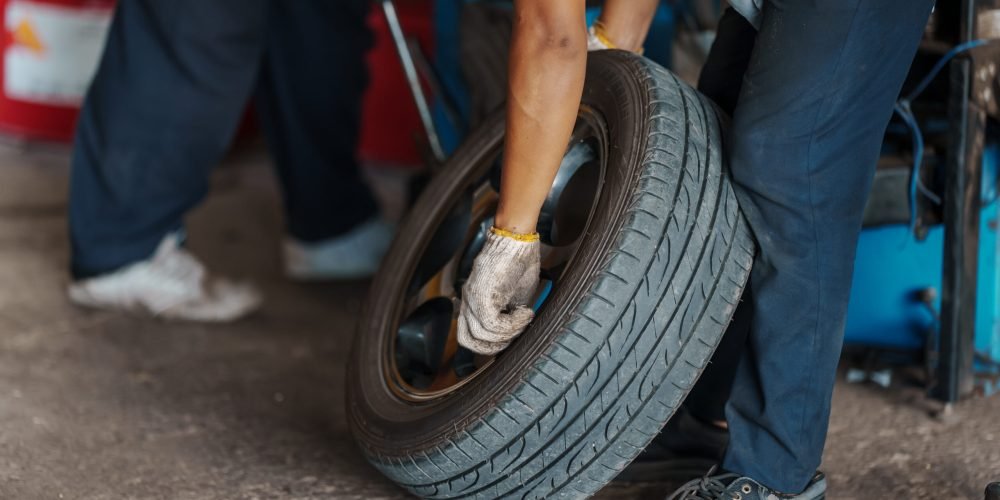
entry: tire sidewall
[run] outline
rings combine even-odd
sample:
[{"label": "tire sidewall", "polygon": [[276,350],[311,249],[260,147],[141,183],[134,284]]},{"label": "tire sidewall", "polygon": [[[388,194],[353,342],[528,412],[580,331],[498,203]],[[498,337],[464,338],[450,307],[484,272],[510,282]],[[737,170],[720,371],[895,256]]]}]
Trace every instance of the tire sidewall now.
[{"label": "tire sidewall", "polygon": [[348,402],[350,423],[365,452],[384,460],[390,456],[405,457],[432,448],[462,433],[471,423],[484,418],[519,388],[526,373],[545,359],[545,354],[561,336],[568,335],[564,327],[614,245],[632,192],[640,174],[647,132],[636,128],[646,124],[647,96],[637,83],[615,75],[630,74],[620,66],[639,64],[637,60],[616,54],[591,54],[582,105],[590,107],[605,119],[609,136],[608,146],[632,155],[602,153],[606,161],[601,192],[588,228],[574,261],[529,329],[482,374],[445,398],[422,405],[400,400],[386,387],[385,342],[397,331],[403,293],[430,237],[447,214],[457,196],[485,175],[492,163],[483,159],[501,147],[505,121],[501,114],[491,117],[468,139],[426,189],[405,220],[374,281],[361,320],[348,373]]}]

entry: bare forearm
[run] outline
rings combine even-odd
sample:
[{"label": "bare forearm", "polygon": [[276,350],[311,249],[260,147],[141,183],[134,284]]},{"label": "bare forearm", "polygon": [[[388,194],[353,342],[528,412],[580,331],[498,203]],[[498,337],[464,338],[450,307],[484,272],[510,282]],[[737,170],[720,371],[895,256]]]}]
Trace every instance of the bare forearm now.
[{"label": "bare forearm", "polygon": [[[539,212],[556,174],[574,125],[581,98],[586,64],[586,36],[583,24],[585,0],[515,0],[515,21],[510,54],[507,111],[508,118],[500,201],[496,219],[496,226],[518,233],[535,232]],[[660,0],[607,0],[600,18],[604,33],[617,48],[637,52],[644,42]]]},{"label": "bare forearm", "polygon": [[576,118],[582,93],[586,62],[586,41],[583,0],[516,0],[516,16],[511,47],[509,87],[507,106],[507,126],[500,203],[496,219],[497,226],[519,233],[534,233],[540,209],[549,190],[568,143]]}]

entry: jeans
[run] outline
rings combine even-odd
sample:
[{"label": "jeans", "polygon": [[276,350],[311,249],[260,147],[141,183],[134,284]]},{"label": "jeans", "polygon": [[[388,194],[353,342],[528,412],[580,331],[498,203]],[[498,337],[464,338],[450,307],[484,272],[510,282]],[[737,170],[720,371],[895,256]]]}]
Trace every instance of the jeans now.
[{"label": "jeans", "polygon": [[748,476],[775,490],[792,493],[803,491],[820,464],[828,426],[836,368],[841,350],[856,246],[882,139],[933,4],[932,0],[766,0],[759,33],[730,11],[724,17],[698,87],[733,116],[726,147],[737,196],[759,246],[746,297],[710,368],[688,401],[694,412],[712,418],[721,395],[729,397],[725,410],[731,438],[722,466],[725,470]]},{"label": "jeans", "polygon": [[131,0],[119,2],[98,71],[85,99],[75,140],[71,171],[69,216],[73,275],[78,279],[106,273],[149,257],[166,234],[182,229],[182,217],[207,194],[210,169],[221,160],[252,96],[282,183],[289,235],[309,243],[342,234],[377,213],[373,195],[361,179],[355,156],[359,125],[361,97],[368,81],[363,55],[373,41],[365,23],[369,0],[209,0]]}]

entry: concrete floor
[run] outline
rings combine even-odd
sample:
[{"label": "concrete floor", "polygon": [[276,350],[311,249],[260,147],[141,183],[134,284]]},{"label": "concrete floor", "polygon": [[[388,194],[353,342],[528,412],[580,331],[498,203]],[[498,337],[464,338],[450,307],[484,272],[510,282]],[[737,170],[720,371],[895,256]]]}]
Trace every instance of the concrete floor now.
[{"label": "concrete floor", "polygon": [[[266,291],[268,302],[261,313],[234,325],[208,326],[169,323],[73,308],[65,298],[67,152],[0,148],[0,499],[103,499],[398,498],[406,496],[368,467],[354,446],[346,426],[342,391],[346,350],[367,284],[363,282],[302,286],[283,280],[278,263],[281,219],[278,195],[262,154],[245,153],[215,175],[211,197],[189,217],[190,247],[216,271],[255,280]],[[1000,479],[1000,397],[964,402],[949,419],[931,419],[919,393],[842,384],[838,386],[824,467],[833,483],[830,498],[979,498],[987,481]],[[601,498],[662,498],[665,486],[609,486]]]}]

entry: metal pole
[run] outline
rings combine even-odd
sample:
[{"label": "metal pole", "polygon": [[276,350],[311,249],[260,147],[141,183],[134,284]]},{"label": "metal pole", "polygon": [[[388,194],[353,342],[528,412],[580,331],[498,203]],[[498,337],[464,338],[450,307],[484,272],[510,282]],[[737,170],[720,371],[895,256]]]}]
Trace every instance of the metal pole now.
[{"label": "metal pole", "polygon": [[[979,97],[975,58],[964,54],[951,62],[949,111],[950,133],[944,200],[944,217],[945,233],[942,287],[941,335],[938,367],[931,393],[935,398],[951,404],[972,391],[974,383],[972,370],[973,366],[981,199],[981,175],[986,119],[986,111]],[[961,43],[974,39],[976,0],[964,0],[961,5]]]},{"label": "metal pole", "polygon": [[435,160],[439,163],[443,163],[445,159],[444,151],[441,145],[438,133],[432,117],[428,101],[425,95],[406,39],[403,32],[394,4],[392,0],[380,0],[392,38],[399,57],[427,137],[428,144]]}]

